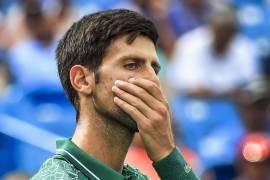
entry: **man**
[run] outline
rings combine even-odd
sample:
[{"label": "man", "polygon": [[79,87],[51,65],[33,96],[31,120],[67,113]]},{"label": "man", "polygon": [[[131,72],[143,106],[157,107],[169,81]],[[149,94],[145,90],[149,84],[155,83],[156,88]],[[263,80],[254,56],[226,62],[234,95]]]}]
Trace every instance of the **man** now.
[{"label": "man", "polygon": [[172,90],[174,89],[176,95],[182,94],[192,96],[203,98],[234,98],[235,94],[243,83],[249,82],[257,76],[256,57],[256,48],[244,37],[238,33],[238,24],[235,12],[231,7],[225,4],[221,4],[214,7],[209,18],[209,25],[198,28],[184,35],[177,41],[173,60],[167,71],[169,79],[175,79],[170,81],[169,82]]},{"label": "man", "polygon": [[162,92],[157,75],[160,68],[155,48],[158,36],[154,24],[137,13],[127,10],[110,10],[86,16],[72,25],[60,42],[56,51],[60,78],[65,91],[77,111],[77,126],[72,139],[68,140],[57,141],[57,151],[55,156],[44,163],[39,172],[31,179],[148,179],[145,175],[127,165],[123,165],[128,149],[136,131],[142,138],[149,157],[153,161],[153,165],[161,179],[198,179],[175,147],[171,127],[171,119],[168,104]]},{"label": "man", "polygon": [[270,84],[268,79],[264,78],[259,78],[247,84],[240,89],[238,97],[236,100],[238,105],[245,133],[263,133],[270,134],[270,120],[269,116],[270,112]]},{"label": "man", "polygon": [[54,56],[54,52],[56,45],[55,32],[55,28],[51,19],[42,10],[41,4],[35,0],[27,0],[22,2],[22,11],[24,19],[24,23],[29,33],[28,37],[15,44],[8,50],[7,54],[9,61],[8,61],[12,74],[13,74],[17,84],[18,84],[25,90],[29,90],[36,89],[41,87],[56,88],[54,87],[61,88],[59,80],[57,77],[57,69],[55,66]]},{"label": "man", "polygon": [[270,140],[269,134],[268,134],[261,132],[255,132],[247,134],[244,138],[243,138],[239,147],[239,151],[237,154],[235,165],[237,170],[237,176],[232,180],[245,180],[243,179],[255,180],[259,179],[262,180],[266,180],[270,179]]}]

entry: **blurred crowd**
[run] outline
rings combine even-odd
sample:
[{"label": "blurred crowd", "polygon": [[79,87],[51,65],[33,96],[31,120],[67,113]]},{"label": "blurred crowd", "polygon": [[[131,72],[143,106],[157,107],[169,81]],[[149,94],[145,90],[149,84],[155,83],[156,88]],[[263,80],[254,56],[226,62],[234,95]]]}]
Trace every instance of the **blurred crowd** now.
[{"label": "blurred crowd", "polygon": [[[55,49],[58,41],[73,22],[86,14],[110,8],[127,8],[137,11],[150,18],[155,24],[159,32],[159,40],[157,50],[162,69],[159,75],[160,79],[171,105],[173,120],[173,126],[176,141],[188,161],[201,178],[207,180],[221,180],[238,179],[265,180],[270,179],[270,26],[270,0],[90,0],[0,0],[0,178],[8,179],[13,176],[17,179],[24,179],[36,172],[40,164],[53,150],[46,148],[46,137],[56,134],[60,136],[71,137],[75,123],[75,116],[61,89],[55,58]],[[127,162],[137,167],[154,179],[158,179],[144,150],[140,138],[136,137],[127,157]]]}]

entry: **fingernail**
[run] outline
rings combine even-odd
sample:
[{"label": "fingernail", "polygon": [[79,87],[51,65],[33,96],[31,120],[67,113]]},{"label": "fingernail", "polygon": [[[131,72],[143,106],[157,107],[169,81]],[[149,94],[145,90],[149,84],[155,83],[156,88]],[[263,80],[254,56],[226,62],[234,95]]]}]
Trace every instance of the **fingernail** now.
[{"label": "fingernail", "polygon": [[112,87],[112,91],[116,91],[116,88],[118,87],[114,86]]},{"label": "fingernail", "polygon": [[118,80],[116,80],[114,84],[117,86],[123,85],[124,81]]},{"label": "fingernail", "polygon": [[115,97],[114,96],[114,100],[113,98],[114,102],[117,102],[119,98]]}]

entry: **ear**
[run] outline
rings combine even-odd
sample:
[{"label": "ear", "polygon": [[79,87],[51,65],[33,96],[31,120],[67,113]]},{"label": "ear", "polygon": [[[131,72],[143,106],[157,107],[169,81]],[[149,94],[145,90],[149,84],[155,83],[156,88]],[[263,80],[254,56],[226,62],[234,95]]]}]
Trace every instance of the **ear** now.
[{"label": "ear", "polygon": [[74,65],[70,70],[70,75],[69,73],[70,79],[70,81],[74,89],[79,93],[85,94],[86,95],[90,95],[92,92],[94,84],[94,77],[91,71],[83,66],[81,65]]}]

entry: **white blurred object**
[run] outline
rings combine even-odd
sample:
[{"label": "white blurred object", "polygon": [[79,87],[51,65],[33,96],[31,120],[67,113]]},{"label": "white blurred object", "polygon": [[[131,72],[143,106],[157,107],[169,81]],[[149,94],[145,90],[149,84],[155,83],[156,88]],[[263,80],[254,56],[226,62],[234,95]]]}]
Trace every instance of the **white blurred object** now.
[{"label": "white blurred object", "polygon": [[259,54],[262,56],[264,56],[269,54],[270,52],[270,40],[268,38],[262,37],[260,39],[259,37],[256,41],[257,46],[258,44]]},{"label": "white blurred object", "polygon": [[244,6],[238,11],[238,17],[241,24],[248,26],[254,26],[262,23],[264,19],[263,14],[259,7],[258,7],[254,5],[249,4]]},{"label": "white blurred object", "polygon": [[205,117],[207,117],[209,113],[209,109],[208,109],[206,104],[205,103],[205,102],[197,100],[192,100],[194,101],[189,102],[188,106],[186,106],[185,111],[187,117],[191,117],[192,120],[198,122],[205,120]]},{"label": "white blurred object", "polygon": [[220,94],[228,92],[232,90],[244,82],[254,79],[257,75],[257,68],[256,59],[257,55],[256,46],[243,36],[237,35],[232,39],[226,53],[221,56],[217,56],[213,53],[212,44],[213,39],[212,37],[211,30],[207,27],[202,27],[188,33],[180,38],[176,43],[175,53],[173,59],[168,69],[168,82],[170,83],[170,87],[179,93],[179,91],[184,93],[201,86],[207,88],[216,94]]}]

